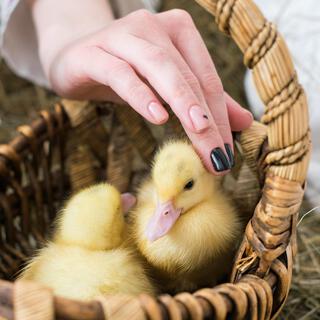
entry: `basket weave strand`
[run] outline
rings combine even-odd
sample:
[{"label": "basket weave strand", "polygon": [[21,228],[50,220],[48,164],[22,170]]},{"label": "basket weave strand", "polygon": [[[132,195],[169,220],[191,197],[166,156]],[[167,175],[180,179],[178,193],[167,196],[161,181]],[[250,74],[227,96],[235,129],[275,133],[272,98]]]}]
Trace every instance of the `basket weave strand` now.
[{"label": "basket weave strand", "polygon": [[53,320],[54,318],[53,296],[51,290],[48,289],[27,281],[17,281],[14,288],[14,292],[15,318],[17,320]]}]

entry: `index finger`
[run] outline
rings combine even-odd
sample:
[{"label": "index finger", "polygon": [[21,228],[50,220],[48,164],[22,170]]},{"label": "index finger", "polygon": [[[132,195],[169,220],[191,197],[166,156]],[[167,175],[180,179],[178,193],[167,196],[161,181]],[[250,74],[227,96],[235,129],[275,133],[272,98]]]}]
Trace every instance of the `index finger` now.
[{"label": "index finger", "polygon": [[202,89],[209,108],[215,123],[222,138],[226,146],[224,148],[230,157],[230,161],[233,162],[233,142],[226,104],[223,87],[221,81],[208,51],[199,33],[194,24],[190,15],[182,10],[173,10],[156,15],[170,36],[173,43],[179,51],[200,83]]}]

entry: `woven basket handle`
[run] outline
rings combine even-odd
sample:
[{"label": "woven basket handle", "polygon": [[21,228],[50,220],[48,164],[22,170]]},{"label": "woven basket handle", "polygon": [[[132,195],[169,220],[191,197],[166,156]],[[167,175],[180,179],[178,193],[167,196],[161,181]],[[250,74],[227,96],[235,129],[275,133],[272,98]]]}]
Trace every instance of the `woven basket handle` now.
[{"label": "woven basket handle", "polygon": [[262,197],[246,230],[246,244],[242,245],[243,256],[250,255],[260,257],[259,262],[258,274],[263,275],[275,259],[285,252],[290,240],[295,240],[297,214],[302,200],[303,192],[302,186],[305,180],[309,161],[310,149],[310,138],[307,102],[303,88],[299,85],[290,54],[282,37],[277,31],[274,25],[266,20],[252,0],[195,0],[214,16],[220,30],[230,35],[244,54],[244,64],[252,70],[256,88],[266,107],[261,122],[267,125],[268,139],[268,153],[264,159],[265,179]]}]

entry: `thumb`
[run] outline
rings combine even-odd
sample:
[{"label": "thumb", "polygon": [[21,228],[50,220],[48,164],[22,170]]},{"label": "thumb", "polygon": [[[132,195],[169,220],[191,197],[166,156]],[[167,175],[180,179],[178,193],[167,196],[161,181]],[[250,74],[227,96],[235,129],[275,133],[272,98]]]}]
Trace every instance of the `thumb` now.
[{"label": "thumb", "polygon": [[225,94],[225,99],[227,107],[228,114],[230,126],[232,131],[237,131],[235,132],[241,131],[250,127],[253,121],[253,115],[249,111],[242,107],[232,98],[226,93]]}]

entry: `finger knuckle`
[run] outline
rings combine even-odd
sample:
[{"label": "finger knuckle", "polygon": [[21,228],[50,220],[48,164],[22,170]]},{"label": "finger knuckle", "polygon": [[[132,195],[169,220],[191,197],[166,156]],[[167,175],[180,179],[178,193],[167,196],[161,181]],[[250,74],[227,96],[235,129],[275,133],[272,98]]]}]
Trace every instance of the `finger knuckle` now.
[{"label": "finger knuckle", "polygon": [[212,72],[210,72],[202,75],[203,87],[206,94],[213,95],[222,95],[224,91],[222,83],[219,77],[217,76]]},{"label": "finger knuckle", "polygon": [[146,101],[147,94],[146,89],[143,83],[141,82],[133,81],[128,83],[128,88],[127,93],[130,98],[130,100],[136,102],[134,103],[142,104],[145,99]]},{"label": "finger knuckle", "polygon": [[167,51],[163,48],[156,46],[152,46],[154,45],[150,46],[146,49],[146,56],[147,60],[155,62],[153,61],[155,61],[159,63],[163,63],[169,60],[169,57]]},{"label": "finger knuckle", "polygon": [[118,60],[118,61],[113,63],[113,64],[109,66],[109,70],[108,74],[112,75],[111,76],[115,75],[119,77],[126,77],[126,76],[130,71],[130,66],[124,61]]},{"label": "finger knuckle", "polygon": [[198,90],[200,90],[200,84],[196,76],[191,72],[184,72],[186,73],[182,73],[185,79],[191,88]]},{"label": "finger knuckle", "polygon": [[175,101],[176,100],[180,99],[183,100],[191,100],[189,99],[190,95],[190,89],[185,85],[178,85],[174,88],[173,92]]},{"label": "finger knuckle", "polygon": [[144,22],[149,20],[152,19],[153,15],[151,12],[145,9],[140,9],[133,12],[128,15],[129,18],[132,18],[139,21],[140,22]]},{"label": "finger knuckle", "polygon": [[177,22],[182,23],[185,25],[193,25],[193,20],[190,14],[186,11],[182,9],[174,9],[170,11],[170,12],[173,17]]}]

